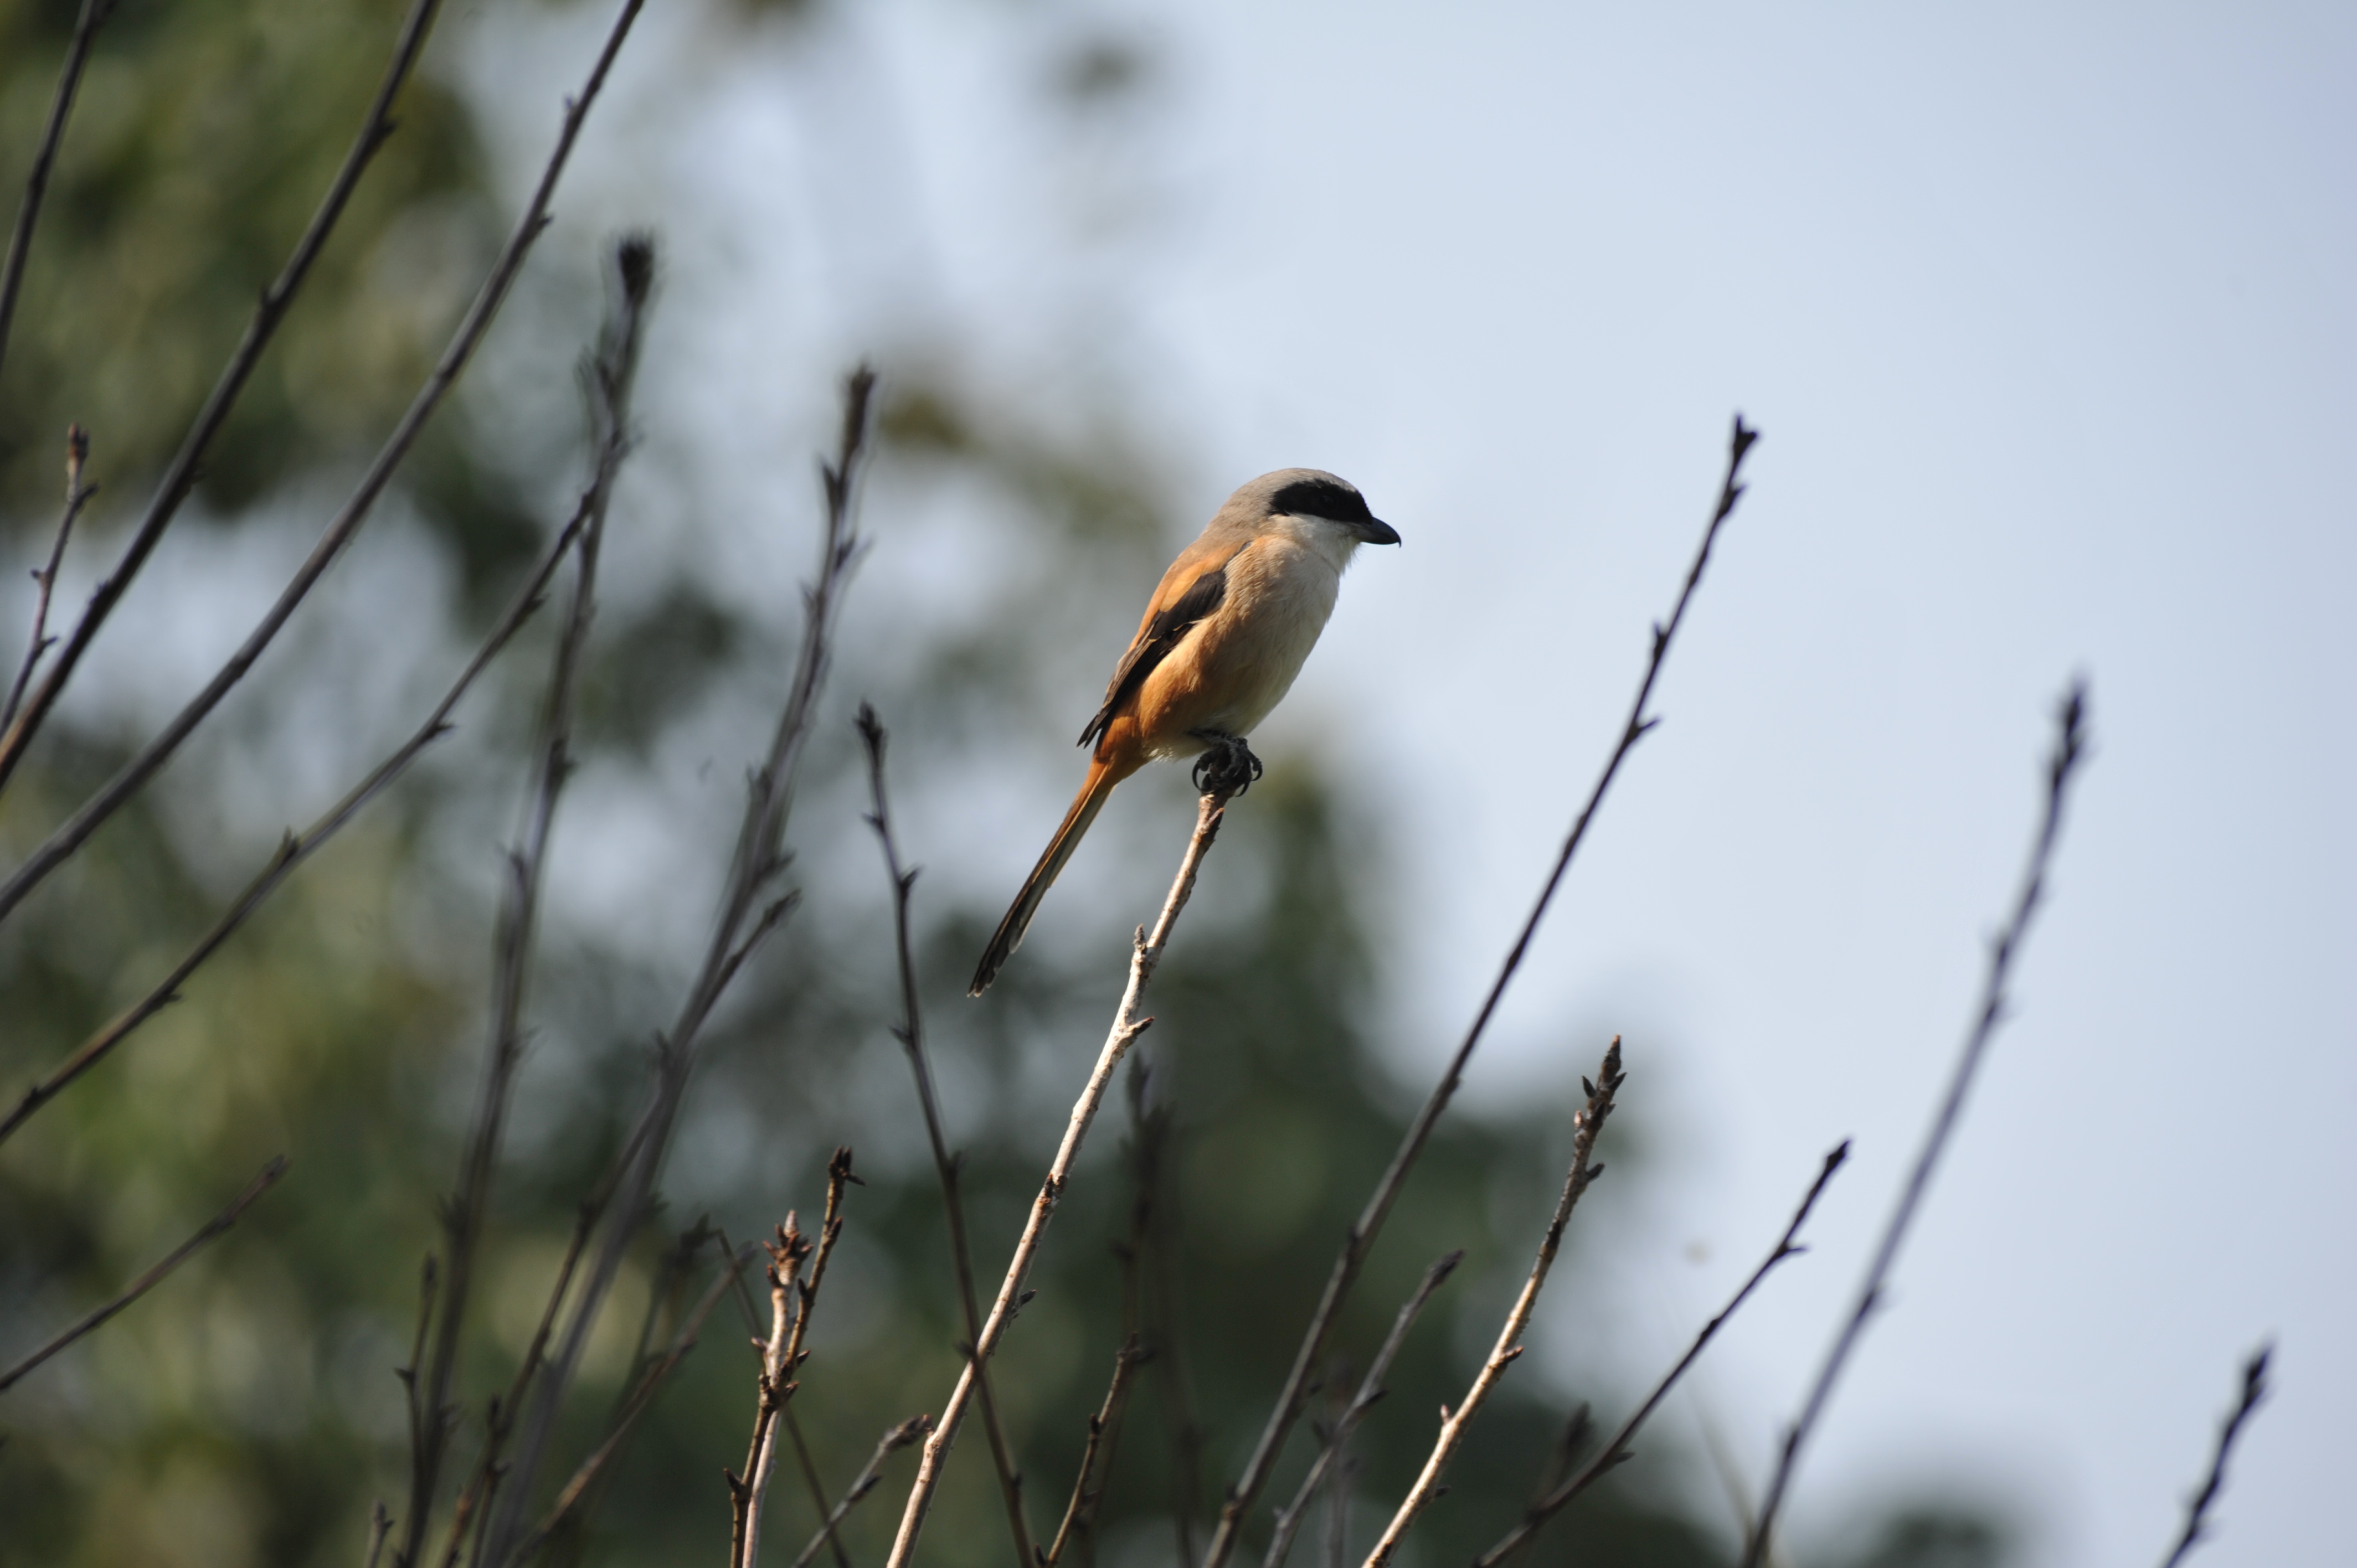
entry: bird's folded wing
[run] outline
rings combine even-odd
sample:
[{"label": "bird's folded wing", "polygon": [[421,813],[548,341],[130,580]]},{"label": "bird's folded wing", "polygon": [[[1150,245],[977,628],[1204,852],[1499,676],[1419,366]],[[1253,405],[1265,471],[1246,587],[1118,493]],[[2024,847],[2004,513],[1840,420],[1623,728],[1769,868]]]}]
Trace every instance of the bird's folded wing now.
[{"label": "bird's folded wing", "polygon": [[1177,646],[1193,626],[1216,612],[1225,598],[1227,564],[1243,546],[1241,542],[1207,560],[1205,553],[1192,550],[1181,555],[1166,575],[1135,639],[1116,668],[1108,685],[1103,703],[1083,730],[1078,745],[1090,746],[1104,734],[1118,710],[1134,696],[1150,674]]}]

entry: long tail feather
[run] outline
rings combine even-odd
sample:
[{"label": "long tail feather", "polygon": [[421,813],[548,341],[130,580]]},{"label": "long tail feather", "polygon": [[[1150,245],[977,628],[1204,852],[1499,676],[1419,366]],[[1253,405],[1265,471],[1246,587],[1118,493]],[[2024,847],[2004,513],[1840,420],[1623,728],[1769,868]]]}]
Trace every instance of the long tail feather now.
[{"label": "long tail feather", "polygon": [[1062,822],[986,946],[968,991],[971,996],[981,996],[1019,944],[1044,896],[1079,844],[1123,773],[1103,762],[1092,762],[1089,774]]}]

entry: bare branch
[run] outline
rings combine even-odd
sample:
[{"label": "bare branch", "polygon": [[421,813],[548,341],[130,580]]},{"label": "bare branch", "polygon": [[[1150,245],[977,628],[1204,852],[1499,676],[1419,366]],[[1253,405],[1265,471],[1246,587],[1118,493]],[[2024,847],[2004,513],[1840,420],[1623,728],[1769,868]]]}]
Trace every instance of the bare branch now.
[{"label": "bare branch", "polygon": [[426,718],[412,735],[328,811],[299,833],[289,833],[259,873],[172,969],[145,995],[91,1036],[48,1077],[29,1088],[0,1123],[0,1143],[152,1016],[178,998],[179,988],[277,889],[303,862],[346,826],[404,774],[419,755],[450,731],[449,715],[491,662],[542,605],[546,585],[587,522],[587,496],[583,507],[552,542],[499,622]]},{"label": "bare branch", "polygon": [[1122,1058],[1153,1020],[1140,1015],[1144,993],[1165,951],[1177,919],[1189,898],[1201,862],[1217,836],[1226,802],[1249,776],[1216,779],[1223,788],[1200,797],[1198,822],[1152,932],[1137,929],[1126,987],[1097,1061],[1072,1110],[1061,1142],[1029,1213],[993,1307],[944,1412],[926,1444],[887,1568],[907,1568],[979,1373],[984,1370],[1025,1298],[1024,1283],[1072,1170],[1078,1153]]},{"label": "bare branch", "polygon": [[1449,1064],[1407,1132],[1364,1209],[1348,1234],[1262,1436],[1236,1482],[1230,1488],[1202,1568],[1221,1568],[1236,1547],[1243,1524],[1271,1477],[1288,1434],[1305,1406],[1312,1376],[1340,1312],[1402,1188],[1459,1084],[1469,1061],[1526,952],[1622,762],[1655,722],[1644,713],[1669,650],[1702,576],[1718,532],[1743,493],[1740,467],[1759,435],[1738,416],[1732,427],[1728,457],[1717,501],[1673,612],[1654,626],[1649,662],[1617,744],[1571,829],[1535,903]]},{"label": "bare branch", "polygon": [[837,1529],[855,1506],[874,1489],[879,1479],[882,1464],[889,1455],[920,1441],[931,1428],[931,1417],[920,1413],[887,1432],[868,1462],[838,1505],[825,1512],[821,1528],[795,1560],[794,1568],[808,1568],[824,1543],[837,1539]]},{"label": "bare branch", "polygon": [[[1807,1250],[1797,1244],[1796,1236],[1831,1179],[1846,1159],[1851,1146],[1846,1140],[1826,1155],[1822,1168],[1776,1245],[1718,1314],[1707,1322],[1688,1349],[1592,1460],[1566,1480],[1550,1484],[1529,1508],[1522,1523],[1476,1562],[1476,1568],[1496,1568],[1534,1539],[1544,1523],[1611,1470],[1631,1457],[1630,1443],[1668,1393],[1700,1356],[1716,1333],[1779,1263]],[[1587,1419],[1584,1404],[1574,1419],[1574,1431],[1583,1430]]]},{"label": "bare branch", "polygon": [[1470,1423],[1508,1367],[1523,1353],[1523,1337],[1554,1262],[1574,1207],[1603,1166],[1588,1165],[1596,1141],[1614,1106],[1616,1093],[1626,1079],[1620,1070],[1620,1039],[1616,1035],[1607,1051],[1583,1112],[1577,1115],[1573,1155],[1565,1186],[1523,1289],[1512,1305],[1492,1350],[1461,1403],[1453,1413],[1444,1405],[1440,1430],[1424,1468],[1366,1561],[1366,1568],[1384,1568],[1418,1515],[1441,1492],[1440,1479]]},{"label": "bare branch", "polygon": [[[279,275],[262,294],[242,337],[195,420],[113,573],[100,583],[55,665],[0,737],[0,789],[4,789],[28,745],[100,628],[193,489],[210,443],[221,429],[370,163],[393,131],[391,106],[421,54],[441,0],[414,0],[399,33],[384,76],[352,146]],[[21,262],[17,245],[28,242],[36,201],[30,191],[11,251],[10,290]],[[0,897],[1,918],[22,896]],[[53,126],[60,126],[64,96],[53,113]],[[112,0],[100,0],[100,16],[113,9]],[[69,68],[80,71],[79,59],[70,54]],[[91,7],[85,0],[84,21],[89,24]],[[45,163],[35,171],[45,179]]]},{"label": "bare branch", "polygon": [[[885,767],[888,735],[871,706],[862,702],[856,723],[868,757],[873,811],[867,820],[877,835],[894,893],[895,937],[902,1000],[902,1022],[894,1032],[908,1056],[927,1129],[945,1210],[968,1358],[981,1340],[982,1324],[961,1190],[961,1160],[947,1148],[924,1040],[910,931],[909,905],[918,869],[903,869],[890,823]],[[998,1478],[1018,1568],[1035,1568],[1037,1549],[1030,1537],[1022,1500],[1022,1478],[1002,1424],[986,1368],[978,1384],[985,1433]]]},{"label": "bare branch", "polygon": [[[764,766],[754,774],[720,908],[705,959],[670,1033],[661,1041],[655,1079],[594,1259],[546,1373],[532,1394],[511,1467],[514,1473],[488,1523],[486,1559],[497,1568],[509,1559],[523,1530],[522,1510],[591,1332],[619,1272],[631,1235],[650,1199],[700,1047],[702,1030],[746,953],[740,941],[783,867],[780,848],[792,801],[793,780],[830,659],[835,616],[860,545],[852,526],[851,509],[859,461],[865,449],[874,373],[863,365],[846,381],[843,427],[835,460],[822,468],[826,510],[818,576],[806,594],[808,612],[797,670]],[[784,912],[785,900],[770,900],[758,929],[770,929]]]},{"label": "bare branch", "polygon": [[2075,682],[2057,706],[2055,743],[2047,761],[2044,808],[2010,918],[1993,944],[1975,1019],[1960,1052],[1946,1091],[1874,1253],[1854,1305],[1826,1356],[1798,1419],[1786,1434],[1742,1562],[1744,1568],[1760,1568],[1769,1549],[1776,1519],[1803,1445],[1824,1409],[1839,1374],[1880,1301],[1884,1284],[1941,1155],[1961,1115],[1964,1099],[1988,1045],[2008,1012],[2007,983],[2042,896],[2049,865],[2059,836],[2068,789],[2085,754],[2085,687]]},{"label": "bare branch", "polygon": [[[514,1553],[514,1561],[528,1561],[569,1515],[630,1434],[663,1384],[694,1346],[705,1319],[749,1258],[741,1253],[725,1261],[667,1354],[641,1377],[615,1428],[574,1474],[547,1515]],[[520,1486],[509,1495],[523,1495]]]},{"label": "bare branch", "polygon": [[[775,1462],[778,1426],[797,1385],[793,1380],[803,1359],[809,1321],[829,1258],[843,1227],[842,1206],[847,1185],[859,1180],[852,1171],[852,1150],[839,1146],[829,1164],[825,1217],[815,1247],[798,1231],[791,1213],[769,1247],[772,1262],[768,1273],[773,1299],[772,1328],[765,1343],[755,1428],[744,1478],[728,1477],[732,1502],[732,1568],[757,1568],[763,1505]],[[804,1259],[812,1263],[807,1283],[797,1281]]]},{"label": "bare branch", "polygon": [[249,1206],[285,1175],[289,1164],[284,1155],[273,1158],[224,1210],[207,1222],[191,1238],[135,1279],[113,1300],[96,1309],[0,1375],[0,1393],[4,1393],[29,1372],[110,1320],[173,1273],[192,1255],[232,1226]]},{"label": "bare branch", "polygon": [[1291,1502],[1276,1515],[1264,1568],[1282,1568],[1301,1522],[1325,1477],[1339,1463],[1353,1432],[1387,1391],[1383,1383],[1412,1326],[1430,1298],[1463,1259],[1462,1249],[1444,1255],[1431,1265],[1397,1315],[1393,1326],[1364,1375],[1354,1396],[1337,1416],[1324,1444],[1304,1477]]},{"label": "bare branch", "polygon": [[2267,1392],[2266,1372],[2272,1351],[2272,1344],[2263,1344],[2245,1364],[2243,1372],[2243,1384],[2237,1405],[2222,1424],[2211,1465],[2203,1486],[2190,1500],[2185,1526],[2172,1551],[2163,1563],[2163,1568],[2177,1568],[2208,1533],[2208,1511],[2223,1487],[2227,1461],[2243,1427]]},{"label": "bare branch", "polygon": [[510,858],[510,878],[496,939],[491,1037],[482,1088],[455,1192],[444,1207],[448,1276],[425,1386],[423,1446],[413,1454],[412,1490],[396,1563],[414,1563],[425,1543],[455,1409],[449,1402],[474,1273],[514,1079],[523,1050],[522,1006],[535,944],[542,886],[558,799],[572,770],[571,736],[578,669],[594,615],[600,545],[615,484],[630,447],[630,403],[651,290],[653,251],[651,240],[634,234],[616,246],[616,295],[600,346],[583,364],[582,378],[589,396],[593,472],[577,508],[576,579],[569,614],[555,648],[540,740],[536,777],[522,843]]},{"label": "bare branch", "polygon": [[1106,1482],[1097,1474],[1101,1455],[1108,1477],[1135,1369],[1152,1358],[1132,1334],[1116,1353],[1114,1370],[1100,1412],[1090,1418],[1087,1440],[1068,1505],[1052,1542],[1039,1561],[1042,1568],[1055,1568],[1070,1543],[1088,1537],[1093,1526],[1093,1513]]},{"label": "bare branch", "polygon": [[[46,565],[32,572],[38,588],[27,652],[0,710],[0,734],[4,734],[18,711],[26,687],[45,652],[56,640],[47,633],[47,619],[55,582],[75,521],[98,487],[81,482],[89,450],[89,434],[78,424],[70,425],[67,439],[67,493],[65,504]],[[5,322],[0,320],[0,336],[5,336]]]},{"label": "bare branch", "polygon": [[[234,654],[167,726],[39,846],[0,888],[0,920],[146,783],[247,672],[361,527],[427,423],[464,371],[521,270],[532,243],[547,224],[547,206],[589,110],[643,0],[623,0],[621,12],[580,94],[568,102],[558,141],[525,211],[440,360],[353,492],[326,528],[307,558]],[[147,537],[145,524],[116,575],[102,583],[59,658],[0,745],[0,788],[21,756],[25,743],[52,703],[102,616],[119,596]],[[422,11],[436,0],[419,0]]]},{"label": "bare branch", "polygon": [[115,0],[83,0],[61,69],[42,139],[34,156],[5,260],[0,265],[0,363],[4,363],[15,310],[35,230],[52,168],[96,33],[113,12]]}]

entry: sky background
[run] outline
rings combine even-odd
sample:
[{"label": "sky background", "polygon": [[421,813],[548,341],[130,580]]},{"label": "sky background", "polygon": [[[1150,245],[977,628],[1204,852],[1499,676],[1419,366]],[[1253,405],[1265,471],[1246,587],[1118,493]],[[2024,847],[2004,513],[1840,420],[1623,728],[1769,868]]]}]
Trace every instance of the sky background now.
[{"label": "sky background", "polygon": [[[748,585],[797,574],[808,545],[745,521],[819,440],[835,369],[857,353],[953,355],[961,375],[1080,429],[1110,406],[1148,438],[1173,514],[1196,519],[1262,469],[1315,464],[1354,479],[1406,544],[1363,556],[1297,691],[1257,739],[1328,747],[1383,836],[1397,894],[1379,917],[1392,1046],[1405,1082],[1424,1082],[1462,1027],[1605,753],[1709,509],[1735,410],[1762,430],[1750,479],[1657,696],[1665,722],[1627,768],[1468,1086],[1475,1109],[1562,1082],[1623,1032],[1649,1163],[1630,1205],[1582,1211],[1614,1238],[1613,1278],[1568,1281],[1544,1317],[1541,1365],[1640,1392],[1773,1238],[1828,1145],[1857,1141],[1803,1261],[1745,1310],[1669,1418],[1684,1439],[1715,1432],[1752,1486],[1830,1335],[1952,1060],[2033,824],[2053,702],[2074,675],[2091,682],[2094,748],[2002,1035],[1878,1319],[1806,1461],[1789,1520],[1803,1553],[1863,1498],[1905,1485],[1959,1490],[2018,1510],[2033,1565],[2159,1559],[2251,1347],[2277,1337],[2276,1392],[2241,1450],[2206,1564],[2327,1563],[2346,1549],[2341,1495],[2357,1384],[2357,1037],[2352,435],[2357,426],[2357,12],[2316,6],[1651,7],[979,5],[890,0],[744,34],[700,6],[650,7],[559,210],[573,237],[652,220],[671,255],[663,331],[650,352],[648,484],[688,482],[699,504],[662,547],[710,553]],[[491,116],[511,184],[528,179],[604,10],[476,6],[442,62]],[[984,788],[990,831],[916,852],[955,887],[1011,886],[1062,803]],[[1143,62],[1119,102],[1084,110],[1049,91],[1092,43]],[[957,558],[898,556],[890,515],[870,515],[885,583],[954,596]],[[1083,854],[1068,877],[1127,907],[1154,874]],[[1092,895],[1059,893],[1033,940],[1079,929]]]}]

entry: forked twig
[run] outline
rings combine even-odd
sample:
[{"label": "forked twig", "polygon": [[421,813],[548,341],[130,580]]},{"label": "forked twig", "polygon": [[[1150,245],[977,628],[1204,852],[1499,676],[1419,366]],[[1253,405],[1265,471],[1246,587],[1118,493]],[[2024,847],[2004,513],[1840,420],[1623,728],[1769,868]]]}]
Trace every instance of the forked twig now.
[{"label": "forked twig", "polygon": [[[1717,1332],[1780,1262],[1806,1251],[1795,1239],[1830,1180],[1846,1159],[1851,1146],[1846,1140],[1826,1155],[1822,1168],[1776,1245],[1721,1310],[1706,1323],[1691,1346],[1592,1460],[1567,1479],[1549,1483],[1515,1529],[1476,1561],[1476,1568],[1496,1568],[1534,1540],[1540,1528],[1571,1501],[1631,1456],[1630,1443],[1669,1392],[1699,1357]],[[1584,1430],[1587,1417],[1584,1404],[1574,1420],[1574,1431]]]},{"label": "forked twig", "polygon": [[1440,1480],[1464,1434],[1508,1367],[1524,1352],[1522,1338],[1557,1253],[1571,1214],[1586,1189],[1605,1167],[1587,1163],[1626,1076],[1620,1071],[1620,1040],[1616,1035],[1607,1051],[1582,1112],[1577,1113],[1572,1159],[1562,1192],[1526,1280],[1511,1308],[1491,1352],[1456,1412],[1442,1407],[1440,1430],[1423,1470],[1366,1560],[1366,1568],[1384,1568],[1419,1514],[1440,1493]]},{"label": "forked twig", "polygon": [[1041,1568],[1052,1568],[1060,1562],[1069,1544],[1086,1538],[1092,1529],[1096,1505],[1102,1497],[1105,1483],[1099,1476],[1100,1459],[1108,1477],[1135,1369],[1152,1358],[1134,1334],[1128,1337],[1116,1353],[1114,1369],[1100,1411],[1090,1417],[1086,1442],[1071,1497],[1051,1544],[1038,1560]]},{"label": "forked twig", "polygon": [[[465,370],[517,276],[533,242],[547,224],[547,207],[583,124],[643,0],[623,0],[621,11],[579,96],[568,101],[557,143],[522,216],[440,359],[353,491],[272,606],[225,664],[159,733],[27,858],[0,888],[1,920],[162,768],[253,665],[366,521],[427,423]],[[118,597],[146,537],[145,525],[116,575],[101,584],[81,623],[5,738],[0,738],[0,788],[21,755],[26,738],[45,715],[106,608]],[[418,0],[428,10],[434,0]]]},{"label": "forked twig", "polygon": [[1177,919],[1190,897],[1200,864],[1216,837],[1232,789],[1200,797],[1198,822],[1152,932],[1137,929],[1125,989],[1097,1060],[1071,1112],[1062,1140],[1028,1215],[994,1305],[944,1411],[927,1441],[886,1568],[905,1568],[913,1553],[949,1452],[977,1380],[1026,1296],[1023,1286],[1086,1135],[1123,1056],[1153,1020],[1140,1015],[1145,991],[1166,950]]},{"label": "forked twig", "polygon": [[841,1502],[824,1512],[821,1528],[795,1560],[794,1568],[808,1568],[824,1544],[838,1540],[836,1530],[854,1507],[874,1489],[879,1479],[882,1464],[890,1454],[919,1442],[931,1427],[931,1416],[920,1414],[887,1431],[868,1462],[849,1487]]},{"label": "forked twig", "polygon": [[[852,1171],[852,1150],[839,1146],[829,1163],[825,1214],[815,1246],[799,1233],[791,1213],[769,1247],[771,1261],[769,1272],[773,1308],[771,1330],[764,1342],[756,1423],[744,1477],[727,1477],[732,1502],[732,1568],[757,1568],[762,1509],[775,1462],[778,1427],[796,1387],[794,1377],[804,1358],[809,1320],[834,1247],[843,1229],[843,1203],[847,1185],[860,1180]],[[805,1257],[811,1262],[808,1282],[798,1279]]]},{"label": "forked twig", "polygon": [[[115,0],[83,0],[62,65],[41,141],[31,165],[4,264],[0,263],[0,363],[4,363],[13,317],[29,252],[31,239],[42,207],[50,174],[96,33],[114,10]],[[5,731],[5,720],[0,720],[0,731]]]},{"label": "forked twig", "polygon": [[[909,904],[919,868],[903,868],[890,822],[885,766],[888,735],[870,704],[862,702],[856,722],[868,759],[873,811],[866,819],[877,835],[893,890],[896,944],[903,1017],[893,1032],[908,1057],[927,1129],[945,1211],[969,1361],[981,1340],[982,1324],[962,1197],[960,1157],[948,1149],[924,1040],[910,931]],[[986,1368],[978,1385],[985,1434],[994,1460],[1019,1568],[1035,1568],[1037,1549],[1028,1531],[1022,1498],[1022,1477],[1002,1424]]]},{"label": "forked twig", "polygon": [[496,1568],[507,1560],[522,1532],[522,1509],[588,1340],[652,1190],[702,1043],[703,1029],[757,936],[774,928],[788,901],[769,897],[785,865],[781,848],[800,756],[810,731],[831,655],[835,616],[860,546],[850,519],[858,466],[866,446],[874,373],[863,365],[847,380],[836,458],[821,467],[826,506],[818,576],[805,591],[806,620],[797,669],[764,764],[748,780],[748,798],[711,940],[670,1033],[660,1040],[653,1084],[620,1172],[597,1249],[548,1366],[520,1423],[511,1477],[488,1520],[486,1559]]},{"label": "forked twig", "polygon": [[1804,1442],[1827,1404],[1835,1380],[1881,1299],[1883,1285],[1962,1111],[1964,1099],[1987,1047],[2007,1013],[2007,984],[2043,893],[2047,871],[2059,836],[2068,789],[2085,754],[2085,686],[2074,682],[2057,708],[2055,742],[2047,762],[2043,812],[2009,920],[1993,944],[1974,1025],[1963,1046],[1942,1101],[1874,1253],[1853,1305],[1821,1367],[1799,1416],[1786,1434],[1742,1561],[1743,1568],[1760,1568],[1768,1551],[1776,1518]]},{"label": "forked twig", "polygon": [[2161,1568],[2176,1568],[2208,1533],[2208,1511],[2223,1487],[2227,1461],[2242,1429],[2267,1392],[2266,1373],[2273,1345],[2264,1343],[2244,1365],[2240,1396],[2236,1407],[2222,1424],[2210,1467],[2202,1487],[2190,1499],[2185,1527]]},{"label": "forked twig", "polygon": [[1703,575],[1716,538],[1743,493],[1740,468],[1759,434],[1738,416],[1733,424],[1727,462],[1716,507],[1667,622],[1655,622],[1649,662],[1616,746],[1576,820],[1540,893],[1467,1032],[1346,1238],[1263,1434],[1237,1480],[1231,1486],[1202,1568],[1222,1568],[1237,1545],[1243,1525],[1273,1473],[1287,1437],[1306,1405],[1310,1381],[1340,1312],[1400,1192],[1459,1084],[1468,1065],[1530,945],[1624,758],[1658,721],[1644,713],[1671,644]]},{"label": "forked twig", "polygon": [[414,1563],[424,1545],[455,1411],[449,1401],[474,1273],[514,1078],[523,1052],[522,1006],[535,946],[541,890],[559,796],[573,768],[571,736],[578,670],[594,615],[600,543],[615,483],[630,446],[630,403],[651,290],[654,257],[651,241],[633,235],[616,247],[617,298],[597,350],[584,362],[582,377],[589,396],[593,474],[577,508],[576,579],[571,607],[554,652],[533,796],[522,843],[510,857],[510,878],[496,941],[491,1034],[484,1080],[455,1193],[443,1208],[447,1279],[424,1389],[424,1445],[413,1454],[412,1490],[396,1563]]},{"label": "forked twig", "polygon": [[[26,687],[45,652],[57,639],[47,632],[47,620],[56,578],[76,520],[99,487],[81,483],[89,449],[89,434],[78,424],[70,425],[67,439],[67,497],[46,565],[32,572],[38,589],[27,652],[0,710],[0,733],[5,733],[18,710]],[[5,338],[5,322],[0,322],[0,338]]]},{"label": "forked twig", "polygon": [[285,1174],[289,1164],[284,1155],[273,1158],[231,1204],[170,1253],[136,1278],[113,1300],[82,1318],[0,1375],[0,1393],[4,1393],[29,1372],[112,1319],[174,1272],[191,1256],[232,1226],[247,1208]]},{"label": "forked twig", "polygon": [[1427,1302],[1465,1257],[1462,1249],[1444,1255],[1427,1269],[1416,1287],[1396,1315],[1393,1327],[1374,1357],[1351,1402],[1343,1408],[1290,1503],[1276,1515],[1264,1568],[1282,1568],[1296,1535],[1329,1469],[1336,1466],[1358,1425],[1386,1393],[1383,1381],[1413,1324]]},{"label": "forked twig", "polygon": [[[244,333],[168,467],[114,570],[99,584],[55,664],[0,737],[0,789],[5,789],[30,740],[58,699],[75,667],[197,483],[206,453],[230,414],[373,157],[393,133],[392,105],[421,53],[441,0],[415,0],[400,28],[387,70],[358,134],[312,218],[276,279],[263,292]],[[28,243],[33,211],[20,214],[19,235]],[[20,892],[0,897],[0,918],[22,897]]]}]

